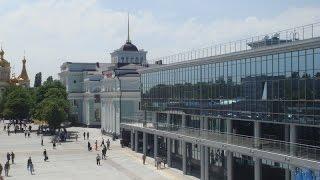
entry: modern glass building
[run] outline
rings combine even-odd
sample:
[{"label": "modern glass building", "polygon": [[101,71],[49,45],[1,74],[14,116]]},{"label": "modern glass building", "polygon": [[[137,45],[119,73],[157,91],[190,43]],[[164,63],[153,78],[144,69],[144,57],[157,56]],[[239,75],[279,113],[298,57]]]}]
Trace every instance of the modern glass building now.
[{"label": "modern glass building", "polygon": [[319,179],[320,159],[320,25],[319,23],[280,32],[268,37],[258,38],[226,44],[164,58],[157,60],[158,65],[169,60],[171,63],[141,70],[141,110],[136,117],[129,117],[121,123],[123,139],[135,150],[146,154],[155,158],[159,157],[165,160],[170,167],[181,169],[183,173],[195,176],[201,179],[255,180],[266,179],[292,180],[297,179]]}]

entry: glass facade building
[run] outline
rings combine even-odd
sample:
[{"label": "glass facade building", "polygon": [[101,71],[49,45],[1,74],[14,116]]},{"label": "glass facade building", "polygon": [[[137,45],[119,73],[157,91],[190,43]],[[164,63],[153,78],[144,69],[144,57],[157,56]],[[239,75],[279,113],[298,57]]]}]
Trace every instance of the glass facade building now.
[{"label": "glass facade building", "polygon": [[[315,25],[310,25],[312,34],[306,38],[296,38],[297,29],[290,32],[285,31],[284,36],[276,34],[270,38],[267,36],[250,42],[230,44],[230,49],[224,45],[167,57],[162,60],[173,63],[163,64],[161,59],[157,61],[158,66],[151,67],[140,70],[141,91],[140,116],[123,118],[121,124],[123,138],[132,149],[150,156],[149,150],[153,152],[153,157],[164,159],[168,166],[182,170],[184,174],[192,175],[204,180],[259,180],[263,179],[284,180],[307,179],[315,179],[320,178],[319,164],[320,160],[320,26],[316,26],[319,30],[319,36],[315,36]],[[306,32],[306,27],[301,27],[302,32]],[[294,36],[288,38],[288,33]],[[182,61],[175,62],[175,58]]]},{"label": "glass facade building", "polygon": [[261,56],[250,56],[240,59],[236,59],[199,65],[189,65],[187,64],[183,67],[175,67],[141,74],[142,94],[142,109],[150,111],[181,111],[191,115],[216,116],[237,119],[255,120],[272,122],[295,123],[299,124],[320,125],[320,48],[313,48],[279,53],[275,52]]}]

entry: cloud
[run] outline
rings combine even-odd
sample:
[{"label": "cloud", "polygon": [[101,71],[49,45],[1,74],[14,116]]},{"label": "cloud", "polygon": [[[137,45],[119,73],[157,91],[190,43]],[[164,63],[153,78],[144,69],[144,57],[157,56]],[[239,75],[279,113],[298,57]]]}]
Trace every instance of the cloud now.
[{"label": "cloud", "polygon": [[[26,50],[28,73],[33,82],[35,73],[42,71],[44,76],[53,75],[57,78],[57,74],[60,70],[60,65],[65,61],[88,62],[110,62],[110,57],[109,53],[118,48],[125,42],[126,36],[126,22],[127,12],[100,7],[98,3],[94,0],[75,0],[65,1],[50,0],[46,1],[37,1],[19,4],[0,13],[0,42],[4,42],[3,43],[7,58],[15,68],[17,75],[21,69],[21,60],[23,56],[23,51]],[[239,39],[245,37],[252,35],[258,35],[296,26],[315,22],[320,20],[320,7],[305,7],[301,8],[290,8],[280,14],[262,19],[252,16],[241,19],[221,19],[204,22],[192,17],[183,21],[170,21],[170,19],[161,20],[155,16],[152,12],[144,11],[139,11],[131,15],[131,34],[132,40],[139,48],[143,48],[148,51],[148,58],[168,55],[182,51],[209,45],[215,43]],[[0,0],[0,5],[4,7],[11,2],[4,0]]]}]

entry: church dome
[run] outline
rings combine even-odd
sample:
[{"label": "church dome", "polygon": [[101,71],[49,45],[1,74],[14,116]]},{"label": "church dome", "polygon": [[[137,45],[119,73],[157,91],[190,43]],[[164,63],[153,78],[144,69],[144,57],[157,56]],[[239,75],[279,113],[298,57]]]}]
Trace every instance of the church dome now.
[{"label": "church dome", "polygon": [[125,51],[138,51],[138,48],[133,44],[129,41],[128,41],[123,45],[121,46],[120,50]]},{"label": "church dome", "polygon": [[4,59],[4,54],[5,54],[2,48],[1,47],[0,54],[0,67],[5,67],[6,68],[10,67],[10,63]]}]

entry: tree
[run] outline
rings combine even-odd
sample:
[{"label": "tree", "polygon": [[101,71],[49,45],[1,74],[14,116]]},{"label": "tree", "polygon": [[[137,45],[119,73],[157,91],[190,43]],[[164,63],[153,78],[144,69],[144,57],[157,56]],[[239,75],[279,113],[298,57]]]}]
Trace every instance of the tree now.
[{"label": "tree", "polygon": [[60,124],[68,119],[68,117],[70,106],[69,102],[67,98],[67,94],[66,90],[64,86],[61,82],[57,80],[53,80],[51,76],[42,84],[44,85],[41,86],[36,88],[35,93],[35,99],[36,105],[32,114],[33,118],[44,121],[44,122],[48,123],[49,126],[51,130],[53,130],[57,128],[59,128]]},{"label": "tree", "polygon": [[18,120],[28,119],[29,118],[31,113],[30,112],[34,104],[32,96],[32,94],[29,89],[24,88],[20,87],[13,87],[8,89],[8,91],[7,95],[5,99],[3,113],[4,117],[11,119]]},{"label": "tree", "polygon": [[42,83],[42,73],[40,72],[35,75],[34,87],[37,88],[35,87],[40,87]]}]

